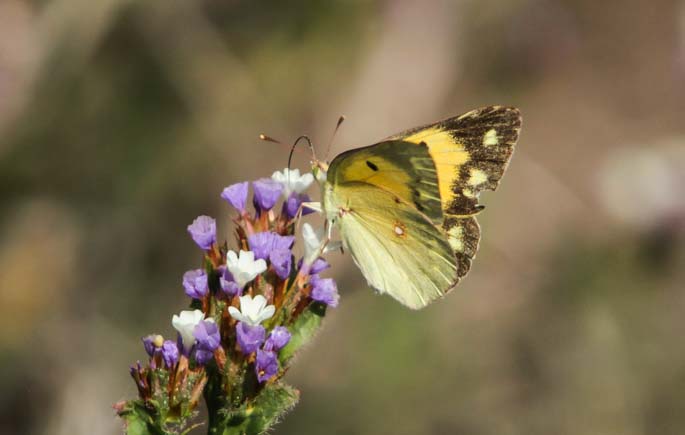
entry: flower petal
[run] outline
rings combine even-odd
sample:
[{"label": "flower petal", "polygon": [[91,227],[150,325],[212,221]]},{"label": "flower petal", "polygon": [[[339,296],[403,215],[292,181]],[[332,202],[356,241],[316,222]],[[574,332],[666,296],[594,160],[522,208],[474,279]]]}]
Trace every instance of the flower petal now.
[{"label": "flower petal", "polygon": [[270,318],[274,315],[275,311],[275,306],[273,305],[269,305],[262,310],[259,315],[259,319],[258,322],[260,323]]},{"label": "flower petal", "polygon": [[228,309],[229,314],[235,319],[239,321],[246,321],[246,319],[241,312],[241,311],[236,308],[232,306],[229,306]]}]

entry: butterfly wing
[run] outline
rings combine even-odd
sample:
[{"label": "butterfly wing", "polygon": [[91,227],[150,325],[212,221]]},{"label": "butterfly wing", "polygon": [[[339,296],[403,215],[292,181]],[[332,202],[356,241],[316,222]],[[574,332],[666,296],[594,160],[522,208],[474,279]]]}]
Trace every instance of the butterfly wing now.
[{"label": "butterfly wing", "polygon": [[444,233],[410,203],[387,191],[363,182],[353,182],[337,186],[330,200],[341,206],[343,211],[337,220],[344,245],[367,280],[370,286],[382,293],[387,293],[409,308],[419,309],[443,295],[456,284],[458,279],[457,266],[452,249]]},{"label": "butterfly wing", "polygon": [[509,162],[521,128],[521,116],[517,108],[498,106],[491,106],[474,110],[462,115],[402,132],[372,146],[351,150],[341,154],[334,159],[329,168],[328,181],[336,188],[346,183],[359,182],[366,183],[391,193],[414,207],[439,227],[453,249],[458,265],[458,276],[463,277],[468,271],[478,248],[480,236],[480,229],[475,217],[484,207],[478,204],[479,194],[484,190],[495,190]]}]

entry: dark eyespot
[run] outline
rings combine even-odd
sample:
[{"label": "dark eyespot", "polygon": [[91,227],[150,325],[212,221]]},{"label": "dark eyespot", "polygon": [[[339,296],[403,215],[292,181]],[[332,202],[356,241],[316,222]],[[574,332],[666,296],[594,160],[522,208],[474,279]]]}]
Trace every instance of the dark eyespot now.
[{"label": "dark eyespot", "polygon": [[370,161],[366,161],[366,165],[371,169],[374,171],[378,171],[378,166],[376,165]]}]

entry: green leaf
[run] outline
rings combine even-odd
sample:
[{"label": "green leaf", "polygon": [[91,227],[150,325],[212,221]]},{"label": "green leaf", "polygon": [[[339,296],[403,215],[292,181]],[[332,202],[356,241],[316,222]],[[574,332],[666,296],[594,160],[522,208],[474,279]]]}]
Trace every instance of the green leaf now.
[{"label": "green leaf", "polygon": [[141,401],[129,401],[126,406],[119,414],[125,421],[125,435],[165,435],[168,433],[163,429],[157,423],[157,422],[149,412]]},{"label": "green leaf", "polygon": [[240,409],[229,412],[225,421],[225,425],[222,432],[215,432],[222,435],[253,434],[260,434],[264,433],[280,420],[282,416],[296,405],[299,399],[299,392],[291,387],[287,385],[278,382],[273,384],[268,384],[257,396],[254,400],[244,405]]},{"label": "green leaf", "polygon": [[282,367],[285,367],[299,349],[304,345],[311,340],[318,330],[325,315],[326,307],[324,304],[313,302],[307,309],[302,312],[292,325],[288,328],[291,334],[291,338],[289,342],[279,353],[279,361]]}]

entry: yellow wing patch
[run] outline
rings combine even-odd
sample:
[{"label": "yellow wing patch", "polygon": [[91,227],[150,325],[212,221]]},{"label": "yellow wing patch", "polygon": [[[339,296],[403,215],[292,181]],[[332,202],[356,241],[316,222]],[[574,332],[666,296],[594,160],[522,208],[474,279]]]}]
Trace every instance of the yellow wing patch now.
[{"label": "yellow wing patch", "polygon": [[350,159],[343,174],[345,178],[340,182],[357,181],[380,186],[402,198],[410,201],[412,194],[410,187],[412,180],[408,172],[392,162],[379,155],[372,156],[362,156],[356,159]]},{"label": "yellow wing patch", "polygon": [[[428,145],[429,153],[433,160],[435,165],[437,174],[439,191],[441,198],[450,198],[452,191],[451,186],[457,181],[459,174],[457,169],[469,160],[469,155],[462,144],[455,141],[448,131],[443,130],[438,127],[431,127],[401,139],[405,141],[417,144],[423,142]],[[443,209],[447,206],[446,201],[441,201]]]},{"label": "yellow wing patch", "polygon": [[352,182],[360,182],[375,186],[392,194],[409,204],[413,205],[418,211],[426,215],[434,224],[439,225],[443,220],[443,210],[436,168],[427,146],[420,146],[404,141],[386,141],[367,147],[354,149],[341,154],[334,159],[328,170],[328,179],[334,186]]},{"label": "yellow wing patch", "polygon": [[483,207],[478,204],[478,196],[482,190],[495,190],[508,164],[520,131],[521,119],[519,111],[512,107],[492,106],[470,111],[463,115],[403,132],[390,138],[417,144],[426,144],[436,169],[442,211],[445,215],[458,216],[469,216],[478,213]]}]

